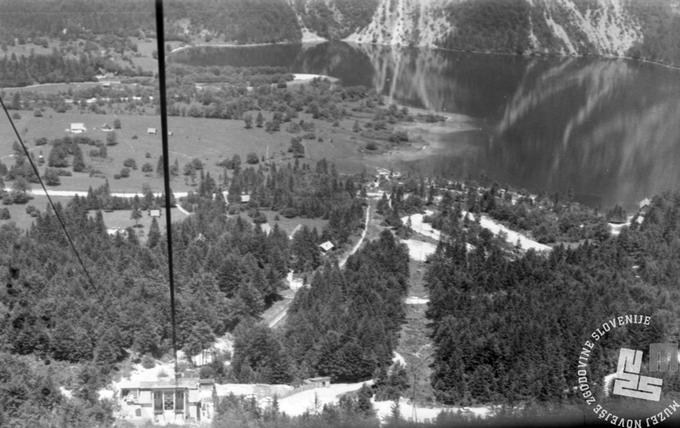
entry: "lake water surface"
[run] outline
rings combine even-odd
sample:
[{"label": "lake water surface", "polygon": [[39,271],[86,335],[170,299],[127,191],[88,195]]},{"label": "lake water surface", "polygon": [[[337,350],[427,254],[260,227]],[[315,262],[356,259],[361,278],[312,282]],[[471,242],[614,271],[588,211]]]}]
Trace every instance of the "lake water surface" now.
[{"label": "lake water surface", "polygon": [[572,192],[577,199],[592,206],[606,208],[618,203],[630,208],[643,198],[665,190],[680,188],[680,71],[632,61],[582,58],[534,58],[460,53],[425,49],[358,46],[335,42],[309,46],[292,45],[239,48],[200,48],[188,50],[174,56],[174,60],[200,65],[274,65],[287,67],[291,72],[324,74],[339,78],[346,85],[364,85],[373,87],[401,104],[470,116],[479,124],[479,130],[439,135],[441,149],[433,155],[401,166],[416,169],[426,174],[440,174],[457,178],[477,178],[483,174],[491,179],[537,192]]}]

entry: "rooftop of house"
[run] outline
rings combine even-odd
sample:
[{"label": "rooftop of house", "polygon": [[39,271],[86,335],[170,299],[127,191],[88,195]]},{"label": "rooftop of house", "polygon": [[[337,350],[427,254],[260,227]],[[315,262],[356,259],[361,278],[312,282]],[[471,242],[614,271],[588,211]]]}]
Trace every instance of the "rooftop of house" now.
[{"label": "rooftop of house", "polygon": [[314,377],[305,379],[304,382],[321,382],[330,381],[331,377],[329,376],[317,376],[319,377]]},{"label": "rooftop of house", "polygon": [[184,388],[197,389],[202,384],[208,385],[214,383],[214,380],[210,379],[188,378],[184,378],[174,379],[169,378],[165,379],[161,379],[153,381],[144,381],[125,383],[120,386],[121,389],[161,389]]}]

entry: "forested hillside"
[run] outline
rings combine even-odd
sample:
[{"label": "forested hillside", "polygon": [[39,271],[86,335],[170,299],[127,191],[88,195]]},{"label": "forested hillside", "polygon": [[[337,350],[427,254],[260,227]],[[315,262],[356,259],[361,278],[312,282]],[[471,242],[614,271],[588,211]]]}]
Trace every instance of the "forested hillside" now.
[{"label": "forested hillside", "polygon": [[[13,386],[8,390],[0,388],[0,401],[10,405],[0,409],[0,421],[25,423],[34,405],[48,410],[65,404],[64,413],[74,404],[56,394],[52,374],[43,374],[42,364],[75,363],[75,377],[61,379],[85,401],[81,405],[91,410],[100,404],[95,390],[104,384],[117,363],[130,355],[159,357],[171,349],[166,247],[158,224],[153,224],[146,242],[140,242],[132,228],[113,237],[108,234],[100,208],[109,204],[110,196],[106,188],[93,190],[87,198],[75,198],[65,207],[58,207],[92,278],[91,284],[71,252],[54,213],[49,209],[37,215],[33,226],[26,234],[11,224],[0,227],[0,260],[4,284],[0,289],[0,350],[9,367],[30,365],[23,381],[15,372],[0,371],[1,384]],[[209,346],[213,340],[241,323],[241,330],[257,321],[262,311],[278,298],[290,268],[311,271],[320,264],[319,239],[336,239],[339,246],[362,217],[361,205],[352,211],[352,201],[358,195],[350,179],[340,182],[323,161],[315,170],[290,165],[271,171],[251,167],[233,170],[231,181],[244,189],[258,189],[260,196],[243,209],[252,219],[225,215],[227,209],[222,200],[213,201],[212,194],[218,189],[209,174],[202,176],[198,194],[188,197],[195,214],[174,226],[175,271],[177,287],[177,345],[192,356]],[[292,240],[276,226],[266,235],[258,225],[260,214],[257,209],[263,201],[279,210],[292,209],[302,200],[301,212],[308,217],[325,216],[333,219],[323,231],[301,229]],[[153,208],[158,201],[150,196],[125,201],[134,210]],[[1,194],[12,204],[21,190]],[[272,382],[279,375],[271,372],[261,379]],[[329,182],[328,188],[315,183],[313,189],[303,183]],[[284,370],[285,380],[293,377],[298,372]],[[29,394],[14,388],[27,383]],[[45,382],[45,398],[40,398],[41,391],[40,382]],[[236,370],[234,377],[245,376],[242,370]],[[295,265],[302,256],[306,263]],[[254,363],[251,372],[260,368]]]},{"label": "forested hillside", "polygon": [[[624,231],[617,237],[595,239],[574,249],[556,247],[547,258],[529,251],[525,256],[513,260],[505,257],[496,242],[478,231],[474,223],[460,220],[455,209],[444,223],[451,240],[440,245],[426,275],[431,299],[427,314],[434,327],[433,337],[436,347],[432,384],[439,400],[452,404],[540,402],[565,403],[575,398],[571,386],[576,384],[576,363],[582,342],[604,319],[620,314],[640,313],[651,314],[661,327],[647,331],[637,339],[646,344],[666,338],[677,338],[680,331],[678,308],[673,303],[678,297],[677,278],[680,273],[680,263],[677,256],[680,250],[680,195],[668,194],[655,198],[643,224]],[[589,369],[597,388],[601,388],[603,376],[613,371],[604,358],[625,343],[626,337],[614,335],[605,343],[603,352],[595,354]],[[664,384],[678,385],[679,377],[675,373],[664,380]],[[466,253],[465,241],[474,243],[476,249]]]},{"label": "forested hillside", "polygon": [[300,290],[290,310],[290,318],[286,325],[285,339],[292,359],[299,362],[309,375],[330,375],[335,382],[353,382],[370,379],[379,368],[385,370],[390,365],[400,326],[404,316],[402,302],[407,290],[408,268],[408,253],[406,248],[397,241],[390,231],[384,231],[378,240],[369,243],[359,252],[348,260],[344,271],[340,271],[336,266],[328,265],[315,274],[310,288]]},{"label": "forested hillside", "polygon": [[[107,35],[121,37],[155,36],[155,26],[153,1],[126,0],[1,0],[0,5],[0,39],[4,44],[23,43],[30,39],[47,37],[61,40],[90,39],[97,35]],[[172,0],[163,2],[167,25],[167,38],[189,40],[200,33],[239,43],[293,42],[300,39],[300,33],[293,10],[282,0]]]},{"label": "forested hillside", "polygon": [[385,380],[404,314],[402,301],[407,287],[408,267],[408,256],[406,248],[398,243],[389,231],[385,231],[378,240],[369,243],[356,254],[349,258],[345,269],[339,269],[337,265],[328,262],[314,273],[309,286],[299,290],[290,309],[284,332],[274,332],[262,325],[242,323],[235,330],[234,356],[232,361],[230,379],[238,382],[289,383],[315,376],[330,376],[333,382],[354,382],[367,380],[377,376],[379,380]]},{"label": "forested hillside", "polygon": [[[220,42],[247,43],[300,42],[303,29],[328,39],[391,45],[434,47],[468,51],[522,54],[623,56],[675,64],[680,63],[679,37],[680,15],[677,0],[615,1],[594,0],[442,0],[436,1],[414,0],[172,0],[165,2],[167,39],[188,42]],[[106,34],[108,38],[153,37],[153,3],[127,0],[106,1],[2,0],[0,4],[0,41],[5,45],[30,41],[43,45],[48,39],[67,40],[83,39],[90,40]]]}]

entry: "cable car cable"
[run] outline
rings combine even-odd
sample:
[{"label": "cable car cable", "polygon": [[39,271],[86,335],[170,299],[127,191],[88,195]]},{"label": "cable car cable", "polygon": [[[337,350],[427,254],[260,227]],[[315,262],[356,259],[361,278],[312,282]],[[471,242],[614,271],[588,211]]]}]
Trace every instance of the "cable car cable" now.
[{"label": "cable car cable", "polygon": [[72,238],[66,227],[65,223],[55,205],[40,175],[39,171],[32,158],[30,153],[27,148],[1,96],[0,98],[0,103],[11,126],[26,156],[28,161],[40,184],[47,198],[50,205],[56,216],[68,242],[75,255],[77,260],[83,271],[90,285],[93,289],[98,290],[77,248],[76,247]]},{"label": "cable car cable", "polygon": [[166,77],[164,36],[163,7],[162,0],[155,0],[155,11],[157,42],[157,52],[159,75],[159,84],[162,148],[165,206],[166,230],[168,261],[168,271],[169,279],[172,333],[172,341],[174,362],[175,380],[177,383],[178,375],[178,366],[176,336],[175,293],[172,237],[171,208],[171,200],[168,137],[167,114]]}]

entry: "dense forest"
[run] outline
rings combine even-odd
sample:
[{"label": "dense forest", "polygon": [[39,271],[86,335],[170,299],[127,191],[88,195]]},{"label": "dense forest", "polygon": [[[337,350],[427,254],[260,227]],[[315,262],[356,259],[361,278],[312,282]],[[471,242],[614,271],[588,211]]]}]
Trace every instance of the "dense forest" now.
[{"label": "dense forest", "polygon": [[[564,403],[574,399],[575,365],[583,338],[607,317],[625,313],[651,314],[661,324],[660,328],[647,331],[638,338],[644,343],[659,341],[663,338],[677,338],[679,333],[678,313],[672,302],[679,296],[676,281],[680,267],[677,255],[680,249],[679,230],[680,195],[668,194],[655,198],[644,222],[624,231],[617,237],[594,239],[574,249],[557,246],[547,258],[530,251],[520,258],[506,258],[498,244],[466,222],[453,210],[444,225],[451,239],[441,243],[427,271],[426,280],[431,299],[427,314],[434,327],[433,337],[436,347],[432,384],[439,401],[452,404],[541,402]],[[614,369],[606,364],[605,356],[625,342],[625,337],[613,335],[589,366],[596,383]],[[674,374],[664,381],[676,386],[680,379]],[[474,242],[476,249],[466,253],[465,242]]]},{"label": "dense forest", "polygon": [[302,18],[304,25],[321,36],[330,39],[341,39],[349,35],[358,28],[361,28],[369,24],[379,3],[379,0],[335,0],[331,2],[320,0],[293,0],[292,4],[295,10]]},{"label": "dense forest", "polygon": [[[153,1],[123,0],[110,1],[106,0],[1,0],[0,5],[0,41],[12,45],[17,41],[21,43],[38,38],[46,37],[61,40],[91,39],[96,35],[108,34],[123,37],[153,36],[155,32]],[[282,0],[172,0],[164,2],[168,33],[167,38],[188,41],[203,31],[227,41],[243,43],[293,42],[301,38],[294,11]]]},{"label": "dense forest", "polygon": [[[52,394],[54,389],[43,365],[78,362],[79,372],[65,381],[70,389],[90,391],[83,396],[88,408],[100,405],[93,389],[103,386],[118,361],[131,354],[161,356],[171,348],[166,252],[159,226],[154,223],[145,242],[140,242],[132,228],[113,236],[108,235],[101,211],[97,211],[109,196],[106,189],[97,189],[85,198],[75,198],[65,207],[57,207],[81,254],[92,280],[88,281],[71,252],[62,250],[68,246],[52,209],[37,213],[33,226],[26,234],[10,224],[0,227],[1,262],[5,284],[0,291],[0,350],[11,365],[31,365],[25,377],[36,376],[27,385],[45,382],[44,394]],[[323,231],[301,229],[292,240],[275,225],[269,235],[241,216],[227,217],[224,202],[212,200],[210,179],[206,174],[199,185],[205,196],[195,195],[193,202],[194,215],[174,225],[174,247],[176,264],[178,345],[189,354],[195,354],[210,344],[214,338],[241,325],[236,334],[256,322],[262,311],[277,300],[286,274],[304,254],[307,263],[297,268],[313,270],[321,261],[318,245],[322,236],[344,236],[357,221],[344,222],[345,216],[361,218],[361,207],[352,215],[342,207],[358,194],[353,189],[349,194],[343,186],[331,186],[324,192],[314,193],[325,210],[319,214],[339,218]],[[42,402],[39,390],[26,394],[18,389],[1,389],[0,401],[12,404],[0,413],[8,421],[25,421],[27,408],[44,405],[46,410],[64,405],[63,412],[70,411],[62,396]],[[281,167],[273,177],[281,179],[281,194],[295,201],[296,195],[289,186],[314,178],[332,183],[339,180],[321,166],[316,170],[289,167]],[[159,201],[136,198],[128,202],[134,210]],[[11,372],[1,372],[7,386],[24,383]],[[235,174],[237,181],[240,174],[258,176],[251,168]],[[285,376],[293,376],[294,372],[286,371]],[[103,409],[97,417],[106,417]],[[245,376],[242,369],[235,376]],[[38,357],[33,360],[22,355]]]},{"label": "dense forest", "polygon": [[311,287],[300,291],[293,302],[286,327],[285,338],[292,358],[302,364],[311,375],[328,375],[336,382],[351,382],[369,379],[380,369],[385,370],[390,366],[400,326],[404,316],[402,302],[407,290],[408,268],[408,252],[405,246],[399,244],[390,231],[383,231],[379,239],[369,243],[360,251],[348,259],[345,269],[341,271],[336,267],[328,265],[316,273],[311,282]]},{"label": "dense forest", "polygon": [[273,332],[264,326],[242,323],[235,330],[234,353],[231,368],[231,379],[241,382],[284,383],[296,382],[312,376],[331,376],[332,382],[353,382],[370,379],[375,375],[383,383],[390,381],[388,372],[403,316],[402,304],[408,275],[407,252],[395,239],[389,231],[385,231],[380,237],[349,258],[346,268],[341,270],[337,265],[327,263],[314,273],[310,286],[299,290],[289,311],[284,332]]},{"label": "dense forest", "polygon": [[459,50],[505,52],[520,54],[526,51],[529,46],[529,12],[531,8],[529,3],[523,0],[486,0],[479,2],[463,2],[449,6],[447,13],[451,18],[455,31],[444,47]]},{"label": "dense forest", "polygon": [[126,75],[132,75],[136,72],[129,68],[122,67],[105,58],[96,55],[83,53],[76,57],[69,57],[63,55],[55,49],[50,55],[32,55],[28,56],[12,54],[3,56],[0,60],[0,84],[5,87],[18,86],[23,86],[38,83],[93,81],[95,77],[102,69]]}]

